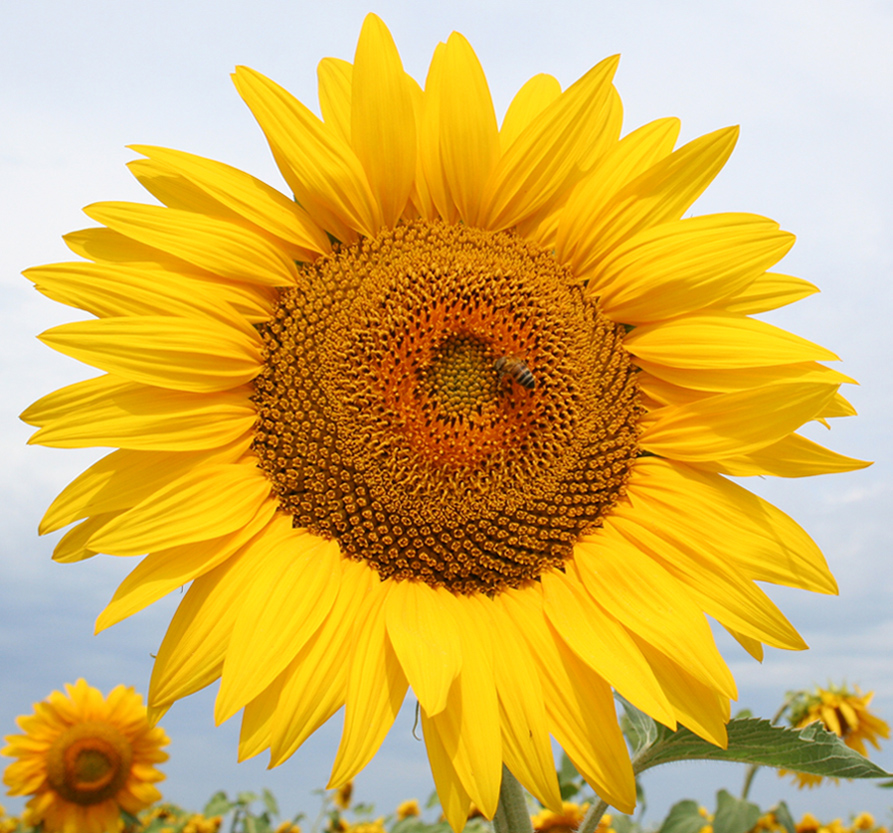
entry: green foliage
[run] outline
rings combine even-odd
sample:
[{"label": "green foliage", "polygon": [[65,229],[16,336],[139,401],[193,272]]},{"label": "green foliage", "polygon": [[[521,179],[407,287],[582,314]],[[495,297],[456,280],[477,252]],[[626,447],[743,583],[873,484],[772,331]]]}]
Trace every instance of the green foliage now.
[{"label": "green foliage", "polygon": [[785,829],[786,833],[796,833],[796,826],[787,804],[781,800],[773,809],[772,811],[776,819]]},{"label": "green foliage", "polygon": [[660,828],[658,833],[698,833],[708,822],[700,812],[697,802],[690,800],[683,800],[673,805]]},{"label": "green foliage", "polygon": [[[207,803],[203,811],[205,817],[233,815],[228,828],[231,833],[271,833],[278,825],[279,807],[274,795],[267,789],[263,789],[260,796],[252,792],[239,792],[235,799],[230,799],[224,791],[216,792]],[[260,801],[264,809],[260,812],[255,812],[252,805]],[[298,823],[304,816],[300,814],[291,819],[292,823]]]},{"label": "green foliage", "polygon": [[566,754],[562,753],[560,766],[557,773],[561,797],[563,801],[568,801],[580,793],[583,785],[583,780],[569,759]]},{"label": "green foliage", "polygon": [[755,825],[761,814],[759,806],[745,800],[736,798],[725,790],[720,790],[717,794],[717,808],[714,816],[713,827],[714,833],[746,833]]},{"label": "green foliage", "polygon": [[623,721],[634,756],[634,769],[637,774],[660,764],[683,760],[721,760],[781,768],[818,775],[845,778],[889,778],[890,774],[843,743],[839,737],[815,722],[799,730],[772,725],[767,719],[735,718],[728,723],[728,747],[723,749],[700,738],[683,726],[673,732],[621,700],[625,712]]}]

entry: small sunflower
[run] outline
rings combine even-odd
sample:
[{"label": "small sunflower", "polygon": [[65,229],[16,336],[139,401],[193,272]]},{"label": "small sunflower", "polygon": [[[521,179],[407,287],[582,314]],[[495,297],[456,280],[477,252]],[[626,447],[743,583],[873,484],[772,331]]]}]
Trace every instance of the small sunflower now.
[{"label": "small sunflower", "polygon": [[7,766],[3,779],[10,795],[31,795],[23,816],[24,823],[37,826],[47,833],[118,833],[121,810],[133,815],[160,799],[161,795],[154,785],[166,777],[154,767],[169,757],[161,748],[170,742],[162,728],[149,726],[142,697],[132,689],[119,684],[104,698],[100,691],[80,679],[74,685],[66,684],[67,695],[56,691],[34,706],[34,714],[18,717],[17,722],[24,734],[6,736],[7,745],[0,754],[18,759]]},{"label": "small sunflower", "polygon": [[[788,719],[791,726],[801,728],[815,722],[820,722],[829,730],[841,738],[847,746],[868,758],[867,743],[880,750],[879,738],[890,739],[890,727],[885,721],[868,709],[875,692],[863,694],[857,685],[851,689],[845,685],[839,686],[829,685],[828,689],[817,687],[811,692],[803,692],[792,701]],[[799,788],[811,788],[822,783],[823,777],[818,775],[780,770],[779,775],[793,774]],[[832,778],[835,783],[839,780]]]},{"label": "small sunflower", "polygon": [[[560,812],[555,811],[545,808],[531,816],[531,823],[535,833],[573,833],[581,824],[589,807],[589,803],[578,804],[573,802],[563,801]],[[600,821],[600,827],[609,827],[611,820],[610,815],[603,815]]]},{"label": "small sunflower", "polygon": [[452,827],[461,829],[473,802],[489,818],[496,810],[503,764],[548,808],[562,808],[549,737],[555,737],[596,793],[626,813],[636,804],[633,772],[616,717],[612,689],[668,727],[679,723],[722,745],[735,681],[717,650],[705,614],[721,622],[749,652],[807,646],[756,581],[834,593],[837,587],[817,546],[793,520],[724,475],[802,476],[864,467],[795,433],[805,422],[854,413],[837,388],[851,379],[821,363],[835,354],[752,316],[816,292],[805,280],[767,271],[791,248],[793,236],[765,217],[741,212],[682,218],[724,165],[739,131],[726,127],[676,148],[679,120],[659,119],[621,137],[622,104],[612,82],[618,58],[605,59],[564,91],[552,76],[536,75],[519,90],[499,125],[482,68],[468,42],[456,32],[436,48],[423,88],[406,74],[387,27],[373,14],[364,23],[353,63],[329,58],[319,63],[320,118],[276,83],[250,68],[238,67],[234,83],[263,130],[290,193],[285,194],[230,166],[183,152],[141,145],[130,169],[161,205],[103,202],[85,210],[100,225],[65,237],[82,261],[34,268],[25,273],[44,294],[97,316],[43,333],[45,343],[105,372],[42,398],[22,415],[39,429],[30,442],[59,447],[117,447],[67,487],[46,512],[42,533],[77,523],[58,544],[54,558],[68,563],[102,553],[145,556],[96,622],[101,630],[191,582],[157,655],[148,698],[154,714],[220,678],[216,720],[242,712],[240,759],[270,750],[272,766],[282,763],[324,722],[345,705],[344,730],[328,787],[345,785],[373,757],[412,686],[438,793]]},{"label": "small sunflower", "polygon": [[412,817],[417,817],[421,815],[421,808],[417,799],[410,799],[400,803],[396,809],[396,816],[398,821]]}]

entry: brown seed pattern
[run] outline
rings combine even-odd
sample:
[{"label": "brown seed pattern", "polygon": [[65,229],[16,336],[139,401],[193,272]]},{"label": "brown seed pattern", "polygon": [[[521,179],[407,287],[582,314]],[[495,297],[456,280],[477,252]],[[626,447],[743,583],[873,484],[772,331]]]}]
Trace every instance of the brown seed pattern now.
[{"label": "brown seed pattern", "polygon": [[[367,561],[384,578],[421,581],[465,594],[520,586],[568,558],[579,535],[594,530],[625,491],[641,416],[634,370],[622,345],[623,328],[606,319],[551,254],[511,234],[418,220],[344,248],[304,269],[299,286],[283,290],[272,320],[262,325],[265,367],[256,381],[254,400],[260,413],[253,445],[283,510],[292,515],[294,525],[337,540],[346,556]],[[531,390],[498,373],[494,363],[502,356],[521,356],[537,379]]]}]

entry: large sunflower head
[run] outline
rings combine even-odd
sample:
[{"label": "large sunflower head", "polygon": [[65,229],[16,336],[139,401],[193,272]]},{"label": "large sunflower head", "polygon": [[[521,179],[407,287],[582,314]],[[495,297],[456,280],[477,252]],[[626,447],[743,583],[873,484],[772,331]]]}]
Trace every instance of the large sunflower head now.
[{"label": "large sunflower head", "polygon": [[387,27],[372,14],[363,26],[353,63],[327,58],[319,65],[320,118],[273,81],[248,68],[235,71],[235,86],[259,122],[288,188],[287,195],[232,167],[183,152],[141,145],[130,169],[161,205],[101,203],[85,209],[101,226],[66,236],[81,261],[35,268],[26,273],[43,293],[96,316],[43,333],[44,342],[105,372],[40,399],[23,417],[40,428],[31,441],[57,447],[117,446],[58,496],[41,523],[45,533],[76,523],[54,551],[56,560],[148,553],[98,619],[102,629],[191,581],[157,657],[149,695],[154,714],[219,678],[218,721],[243,710],[240,757],[270,750],[273,765],[286,760],[315,729],[345,705],[344,730],[329,787],[343,786],[372,758],[411,686],[420,708],[429,759],[447,817],[460,830],[472,803],[490,817],[495,811],[503,763],[549,808],[561,811],[550,734],[601,797],[625,812],[636,802],[633,774],[615,715],[612,689],[669,727],[679,722],[721,745],[735,684],[714,643],[705,614],[721,622],[750,653],[761,657],[762,643],[798,650],[804,642],[755,581],[833,593],[837,588],[817,547],[792,520],[724,475],[800,476],[862,467],[795,432],[806,422],[853,413],[836,389],[850,379],[820,363],[835,354],[752,316],[815,292],[807,281],[769,271],[794,241],[768,218],[739,212],[682,218],[730,156],[738,129],[724,128],[676,148],[679,121],[664,118],[621,136],[621,103],[611,80],[618,60],[609,57],[563,91],[555,78],[538,74],[520,89],[499,124],[481,66],[466,39],[455,33],[436,49],[423,87],[405,73]]},{"label": "large sunflower head", "polygon": [[56,691],[34,706],[34,714],[19,716],[17,723],[24,734],[6,736],[7,745],[0,753],[16,759],[6,767],[3,779],[10,795],[31,795],[22,818],[25,824],[41,827],[47,833],[118,833],[121,810],[132,815],[160,799],[161,795],[154,785],[166,777],[154,766],[169,758],[162,748],[170,742],[162,728],[149,725],[142,697],[131,688],[119,685],[106,696],[80,678],[74,685],[66,684],[66,694]]}]

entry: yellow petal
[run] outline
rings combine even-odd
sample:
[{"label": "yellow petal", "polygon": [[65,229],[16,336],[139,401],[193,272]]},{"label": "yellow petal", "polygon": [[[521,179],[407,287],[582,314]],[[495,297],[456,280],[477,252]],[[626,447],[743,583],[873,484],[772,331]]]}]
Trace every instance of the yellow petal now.
[{"label": "yellow petal", "polygon": [[205,280],[146,266],[135,268],[120,265],[73,262],[55,264],[29,269],[24,273],[40,292],[56,301],[84,310],[100,318],[145,315],[162,315],[186,318],[211,318],[248,333],[254,329],[244,319],[244,311],[254,311],[253,320],[268,318],[272,308],[264,294],[244,286],[239,288],[221,281],[214,286]]},{"label": "yellow petal", "polygon": [[561,215],[556,233],[556,253],[560,261],[569,264],[580,275],[579,268],[585,263],[597,241],[593,228],[593,222],[609,213],[619,194],[632,183],[636,182],[659,163],[664,164],[669,159],[681,126],[678,119],[661,119],[642,126],[626,136],[601,158],[574,188]]},{"label": "yellow petal", "polygon": [[230,557],[268,524],[278,504],[273,500],[268,500],[244,526],[218,538],[181,545],[148,554],[119,586],[110,602],[96,620],[95,634],[141,610],[179,587],[208,572]]},{"label": "yellow petal", "polygon": [[94,203],[83,210],[93,219],[133,239],[171,254],[198,267],[231,279],[267,286],[286,286],[296,281],[297,271],[294,262],[286,253],[257,234],[233,222],[170,208],[122,202]]},{"label": "yellow petal", "polygon": [[87,546],[97,551],[121,555],[137,555],[152,551],[218,537],[239,528],[250,520],[270,494],[271,486],[263,472],[254,464],[224,464],[196,468],[159,490],[108,524],[90,539]]},{"label": "yellow petal", "polygon": [[857,470],[870,466],[871,462],[845,456],[830,450],[798,434],[791,434],[772,444],[745,455],[729,457],[719,461],[707,461],[696,464],[699,468],[733,476],[759,476],[800,477]]},{"label": "yellow petal", "polygon": [[[422,214],[428,219],[436,219],[437,215],[449,223],[456,223],[459,219],[458,209],[451,194],[444,169],[441,145],[441,102],[443,86],[445,82],[445,59],[446,45],[440,42],[434,51],[426,80],[424,92],[421,99],[416,99],[419,144],[418,149],[419,168],[423,174],[425,189],[437,214]],[[420,208],[431,209],[424,204]]]},{"label": "yellow petal", "polygon": [[319,62],[317,70],[320,107],[325,123],[334,129],[348,145],[351,140],[351,110],[353,66],[349,62],[336,58],[326,57]]},{"label": "yellow petal", "polygon": [[544,692],[546,709],[551,733],[589,785],[606,801],[623,812],[632,813],[636,803],[635,782],[627,748],[617,721],[615,703],[610,687],[600,676],[574,654],[548,625],[544,617],[542,591],[535,585],[523,590],[509,590],[499,595],[499,599],[538,668]]},{"label": "yellow petal", "polygon": [[251,110],[265,134],[284,178],[293,192],[298,203],[305,208],[316,223],[344,242],[351,242],[351,232],[373,237],[381,226],[374,197],[362,165],[354,152],[334,128],[328,126],[288,92],[261,74],[246,67],[237,67],[233,79],[239,93]]},{"label": "yellow petal", "polygon": [[200,269],[175,256],[137,241],[109,228],[88,228],[63,235],[64,242],[77,255],[91,261],[98,262],[146,265],[165,268],[170,271],[198,272],[207,275],[212,274]]},{"label": "yellow petal", "polygon": [[857,415],[857,411],[849,401],[841,394],[837,391],[817,415],[820,418],[831,418],[851,416]]},{"label": "yellow petal", "polygon": [[449,691],[462,666],[462,654],[457,639],[458,625],[455,599],[450,591],[432,588],[421,582],[402,581],[391,584],[385,613],[389,637],[406,677],[421,705],[429,715],[433,716],[445,709]]},{"label": "yellow petal", "polygon": [[128,170],[149,193],[165,206],[172,208],[238,222],[241,218],[221,203],[177,173],[156,160],[146,159],[136,159],[127,163]]},{"label": "yellow petal", "polygon": [[717,394],[685,404],[668,406],[652,413],[654,420],[649,422],[638,440],[642,448],[658,455],[684,461],[702,461],[749,453],[776,442],[817,415],[834,394],[837,386],[812,382],[783,382],[750,390]]},{"label": "yellow petal", "polygon": [[260,180],[238,169],[217,161],[180,151],[155,146],[131,145],[131,149],[150,158],[183,176],[196,187],[243,219],[297,247],[319,253],[327,253],[331,247],[325,234],[311,219],[306,211],[286,196]]},{"label": "yellow petal", "polygon": [[675,385],[700,391],[727,392],[755,388],[782,381],[823,382],[838,384],[848,383],[855,384],[855,380],[836,370],[814,362],[805,362],[782,365],[770,365],[759,367],[725,368],[680,368],[636,358],[636,364],[651,375]]},{"label": "yellow petal", "polygon": [[663,519],[644,511],[641,506],[631,515],[621,509],[611,517],[609,525],[657,561],[687,586],[692,597],[703,611],[721,623],[767,644],[793,650],[802,650],[807,646],[781,612],[756,585],[722,563],[719,555],[691,539],[683,532],[668,525],[661,528],[656,522]]},{"label": "yellow petal", "polygon": [[341,558],[337,542],[324,540],[310,534],[294,531],[290,536],[284,536],[270,548],[264,569],[245,590],[245,597],[235,624],[225,660],[220,687],[215,704],[215,719],[218,724],[226,720],[269,685],[298,653],[329,614],[337,594]]},{"label": "yellow petal", "polygon": [[502,770],[502,755],[497,696],[493,674],[492,656],[493,648],[489,632],[479,624],[472,612],[474,608],[472,600],[457,596],[456,601],[461,610],[456,619],[461,643],[462,668],[448,696],[447,707],[435,715],[427,715],[438,735],[468,795],[486,817],[493,818],[498,802]]},{"label": "yellow petal", "polygon": [[374,756],[397,716],[406,694],[408,683],[387,636],[384,608],[385,597],[382,593],[378,604],[369,608],[363,621],[357,623],[357,638],[350,655],[347,693],[343,734],[326,789],[337,789],[352,779]]},{"label": "yellow petal", "polygon": [[818,287],[806,280],[786,275],[767,272],[760,276],[752,283],[717,305],[718,309],[741,314],[754,314],[778,308],[795,302],[818,292]]},{"label": "yellow petal", "polygon": [[634,355],[647,361],[685,368],[737,368],[787,364],[811,361],[837,360],[838,356],[821,346],[765,322],[739,315],[708,312],[701,312],[658,323],[636,327],[624,340],[624,345]]},{"label": "yellow petal", "polygon": [[257,416],[249,399],[251,391],[239,388],[215,394],[196,394],[148,387],[109,376],[102,376],[59,389],[30,406],[20,417],[29,424],[44,426],[29,439],[28,443],[63,448],[102,446],[147,450],[190,451],[219,447],[238,440],[253,426]]},{"label": "yellow petal", "polygon": [[93,516],[68,531],[60,540],[54,549],[52,559],[60,563],[74,563],[91,557],[99,551],[85,547],[86,543],[95,532],[114,519],[119,513],[111,512]]},{"label": "yellow petal", "polygon": [[555,571],[541,575],[544,597],[544,609],[550,623],[574,652],[624,697],[658,721],[673,726],[674,720],[671,708],[650,669],[626,629],[610,614],[591,598],[577,578]]},{"label": "yellow petal", "polygon": [[822,722],[825,723],[830,730],[839,736],[842,735],[842,731],[838,717],[835,709],[824,705],[821,710]]},{"label": "yellow petal", "polygon": [[484,187],[497,161],[499,153],[499,137],[495,114],[487,81],[478,59],[469,43],[460,33],[452,32],[442,53],[442,76],[439,81],[439,109],[440,152],[445,178],[462,221],[471,225],[478,225]]},{"label": "yellow petal", "polygon": [[594,224],[590,232],[591,245],[582,247],[588,250],[584,259],[577,258],[574,269],[581,277],[619,243],[633,235],[658,224],[681,218],[684,213],[713,180],[728,159],[737,140],[738,127],[730,127],[713,132],[690,142],[653,166],[621,189],[611,200]]},{"label": "yellow petal", "polygon": [[282,763],[320,726],[344,704],[347,694],[349,665],[345,660],[350,654],[357,630],[357,623],[365,621],[365,610],[378,606],[384,593],[382,585],[374,571],[364,564],[344,559],[336,600],[330,613],[319,629],[301,650],[291,665],[291,672],[283,688],[272,725],[271,746],[271,767]]},{"label": "yellow petal", "polygon": [[107,318],[66,324],[47,330],[38,337],[43,343],[64,354],[129,380],[168,389],[205,393],[229,390],[252,380],[263,369],[260,336],[250,337],[244,332],[209,319],[181,318],[169,316]]},{"label": "yellow petal", "polygon": [[[561,798],[549,736],[543,691],[536,666],[523,643],[516,639],[500,640],[498,649],[493,652],[494,677],[499,698],[503,759],[512,773],[541,803],[557,812],[561,810]],[[485,617],[485,625],[495,634],[513,633],[514,627],[498,598],[479,596],[474,598],[481,615]]]},{"label": "yellow petal", "polygon": [[649,410],[654,411],[665,405],[682,405],[698,401],[710,396],[709,392],[674,385],[643,370],[635,377],[640,392],[644,395],[643,403]]},{"label": "yellow petal", "polygon": [[119,450],[107,455],[81,474],[60,493],[47,510],[40,524],[39,534],[48,534],[89,515],[120,511],[132,507],[195,467],[209,463],[233,463],[243,455],[251,441],[246,438],[240,442],[210,451],[178,453]]},{"label": "yellow petal", "polygon": [[762,662],[764,657],[763,645],[759,641],[746,636],[730,628],[726,627],[726,631],[755,659],[759,662]]},{"label": "yellow petal", "polygon": [[[479,222],[485,229],[500,230],[513,226],[534,213],[553,198],[564,185],[586,152],[590,150],[593,139],[605,126],[604,112],[608,107],[612,86],[611,82],[620,57],[614,56],[599,63],[540,113],[524,130],[499,159],[487,182],[483,197]],[[616,141],[617,136],[609,134],[604,137],[605,146]]]},{"label": "yellow petal", "polygon": [[706,307],[746,286],[784,255],[794,243],[793,235],[779,230],[777,223],[757,215],[739,214],[715,214],[669,222],[636,235],[619,246],[590,272],[586,293],[599,296],[601,308],[613,319],[631,325],[663,320]]},{"label": "yellow petal", "polygon": [[434,202],[425,173],[426,163],[425,140],[433,138],[434,150],[436,154],[437,175],[442,182],[443,175],[440,163],[438,134],[436,124],[433,128],[430,112],[433,108],[431,104],[431,96],[427,95],[413,78],[406,76],[407,83],[413,108],[417,137],[416,169],[413,187],[410,194],[411,205],[407,206],[406,212],[414,210],[420,218],[434,220],[440,217]]},{"label": "yellow petal", "polygon": [[84,409],[97,406],[103,407],[109,398],[138,387],[108,375],[98,377],[77,382],[59,389],[39,399],[21,413],[20,419],[33,426],[43,427],[63,419],[74,409]]},{"label": "yellow petal", "polygon": [[462,783],[453,764],[452,758],[436,726],[421,707],[421,724],[429,763],[439,800],[445,817],[454,833],[462,833],[471,809],[472,800]]},{"label": "yellow petal", "polygon": [[700,609],[686,592],[686,588],[663,568],[619,536],[596,535],[582,537],[574,547],[574,562],[590,595],[611,612],[640,643],[644,640],[666,655],[674,658],[694,676],[716,691],[734,699],[737,695],[734,679],[716,647],[710,628]]},{"label": "yellow petal", "polygon": [[353,93],[351,99],[351,135],[352,145],[365,170],[373,194],[377,197],[382,225],[393,228],[403,211],[411,190],[416,170],[416,127],[411,93],[396,46],[385,24],[375,14],[368,14],[365,19],[357,46],[353,71]]},{"label": "yellow petal", "polygon": [[550,104],[561,95],[561,86],[555,77],[542,72],[532,77],[521,87],[512,100],[505,114],[499,133],[501,152],[505,152],[532,121]]},{"label": "yellow petal", "polygon": [[245,706],[241,722],[238,750],[238,759],[240,763],[259,754],[270,746],[273,719],[280,699],[282,690],[293,670],[290,664],[272,684]]},{"label": "yellow petal", "polygon": [[637,640],[673,707],[677,720],[702,738],[722,748],[726,748],[728,744],[726,725],[728,718],[728,699],[707,686],[697,677],[691,674],[687,668],[645,642]]},{"label": "yellow petal", "polygon": [[[824,593],[837,593],[837,586],[818,547],[801,527],[780,509],[740,486],[714,474],[698,471],[689,466],[653,458],[638,459],[628,488],[634,511],[643,505],[656,528],[676,528],[691,541],[712,549],[748,578]],[[729,545],[728,530],[735,530],[734,546]],[[679,511],[680,504],[686,507],[684,512]]]},{"label": "yellow petal", "polygon": [[193,582],[174,614],[156,657],[151,677],[148,700],[152,708],[161,708],[208,685],[220,676],[233,627],[244,600],[245,588],[265,567],[270,535],[268,531],[245,545],[239,553]]}]

